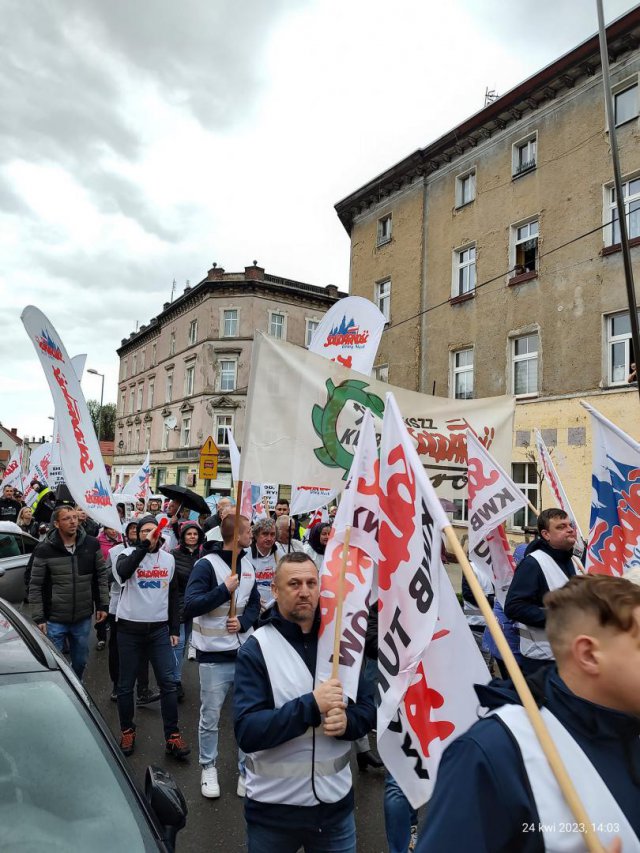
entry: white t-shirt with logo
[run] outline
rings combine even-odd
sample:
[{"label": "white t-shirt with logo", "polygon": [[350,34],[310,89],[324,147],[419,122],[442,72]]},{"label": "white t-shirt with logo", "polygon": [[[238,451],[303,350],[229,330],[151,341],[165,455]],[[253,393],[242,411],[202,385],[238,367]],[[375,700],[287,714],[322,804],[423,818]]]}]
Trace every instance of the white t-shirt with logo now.
[{"label": "white t-shirt with logo", "polygon": [[146,554],[134,573],[129,579],[122,581],[118,574],[117,563],[123,556],[132,554],[135,549],[129,546],[120,553],[113,568],[113,575],[122,588],[116,611],[116,620],[121,619],[137,622],[168,622],[169,587],[175,570],[175,561],[173,556],[164,550]]}]

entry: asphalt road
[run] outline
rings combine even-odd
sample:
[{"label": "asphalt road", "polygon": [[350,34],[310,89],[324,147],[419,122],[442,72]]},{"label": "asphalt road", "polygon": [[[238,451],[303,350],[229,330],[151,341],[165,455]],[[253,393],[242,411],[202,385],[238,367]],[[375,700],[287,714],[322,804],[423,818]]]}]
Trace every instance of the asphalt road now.
[{"label": "asphalt road", "polygon": [[[137,736],[135,753],[129,760],[135,778],[142,790],[146,767],[151,764],[167,769],[173,774],[185,797],[189,811],[186,828],[178,834],[178,850],[182,853],[239,853],[246,849],[246,835],[242,799],[236,795],[237,773],[237,752],[233,734],[229,696],[222,711],[218,768],[222,793],[220,799],[208,800],[201,796],[197,735],[199,708],[199,684],[197,662],[185,661],[183,683],[186,694],[184,703],[180,705],[180,725],[183,736],[192,748],[192,753],[185,762],[179,762],[165,755],[159,703],[136,709]],[[384,781],[382,770],[370,770],[365,773],[359,772],[354,760],[352,764],[356,804],[356,819],[359,853],[384,853],[387,849],[384,827],[383,800]],[[108,675],[107,651],[95,652],[95,639],[92,633],[90,658],[84,682],[115,736],[120,737],[116,704],[110,701],[111,686]]]}]

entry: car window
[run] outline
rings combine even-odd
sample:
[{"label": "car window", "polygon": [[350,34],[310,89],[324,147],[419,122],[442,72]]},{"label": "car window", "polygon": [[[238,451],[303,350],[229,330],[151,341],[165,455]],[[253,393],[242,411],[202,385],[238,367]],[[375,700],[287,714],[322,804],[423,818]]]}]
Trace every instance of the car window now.
[{"label": "car window", "polygon": [[21,555],[24,552],[21,546],[22,541],[22,537],[16,535],[16,534],[5,532],[0,532],[0,558],[12,557]]},{"label": "car window", "polygon": [[140,806],[102,737],[78,699],[60,676],[48,674],[0,677],[0,851],[40,849],[49,853],[109,853],[116,850],[138,853],[159,849]]}]

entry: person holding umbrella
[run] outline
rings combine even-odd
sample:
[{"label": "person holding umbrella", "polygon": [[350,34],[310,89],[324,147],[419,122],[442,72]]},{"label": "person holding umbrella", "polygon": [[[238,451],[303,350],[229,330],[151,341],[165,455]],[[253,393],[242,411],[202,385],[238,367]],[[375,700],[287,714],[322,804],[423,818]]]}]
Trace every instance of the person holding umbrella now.
[{"label": "person holding umbrella", "polygon": [[204,515],[210,515],[210,509],[203,497],[185,487],[178,485],[164,485],[159,487],[159,492],[170,499],[165,513],[161,513],[156,516],[158,520],[166,518],[167,524],[163,531],[164,544],[163,548],[170,552],[178,548],[180,541],[180,516],[183,509],[193,510]]}]

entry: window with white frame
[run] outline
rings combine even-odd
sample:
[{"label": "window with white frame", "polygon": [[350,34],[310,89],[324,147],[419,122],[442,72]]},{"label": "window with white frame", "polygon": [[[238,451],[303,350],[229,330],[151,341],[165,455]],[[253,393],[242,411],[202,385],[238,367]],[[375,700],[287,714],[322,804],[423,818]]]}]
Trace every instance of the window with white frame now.
[{"label": "window with white frame", "polygon": [[145,451],[149,451],[151,444],[151,425],[147,425],[145,428],[145,448],[144,446]]},{"label": "window with white frame", "polygon": [[140,427],[136,427],[135,432],[135,443],[134,448],[135,452],[139,452],[140,448],[140,438],[141,432]]},{"label": "window with white frame", "polygon": [[218,447],[227,447],[228,445],[227,429],[230,429],[233,433],[233,415],[227,414],[215,414],[215,442]]},{"label": "window with white frame", "polygon": [[[635,177],[623,183],[622,187],[627,229],[629,239],[640,237],[640,177]],[[615,187],[609,185],[606,189],[608,203],[606,220],[609,224],[605,231],[607,245],[614,245],[620,243],[620,229],[615,191]]]},{"label": "window with white frame", "polygon": [[156,472],[156,490],[160,486],[166,483],[167,472],[166,468],[158,468]]},{"label": "window with white frame", "polygon": [[135,400],[135,388],[131,388],[130,390],[129,397],[129,414],[132,414],[134,412]]},{"label": "window with white frame", "polygon": [[136,374],[137,370],[137,354],[132,355],[132,376]]},{"label": "window with white frame", "polygon": [[635,361],[631,336],[631,328],[629,311],[611,315],[606,318],[607,334],[607,385],[627,384],[628,377],[631,372],[631,363]]},{"label": "window with white frame", "polygon": [[184,416],[182,420],[181,435],[181,446],[186,447],[190,446],[191,428],[191,416]]},{"label": "window with white frame", "polygon": [[468,523],[468,500],[465,498],[453,498],[453,503],[455,508],[452,514],[452,521],[459,523]]},{"label": "window with white frame", "polygon": [[142,410],[143,406],[144,385],[142,383],[138,386],[137,393],[137,406],[136,408],[138,412]]},{"label": "window with white frame", "polygon": [[172,402],[173,394],[173,372],[168,372],[166,376],[166,386],[165,401],[168,403]]},{"label": "window with white frame", "polygon": [[374,367],[373,372],[374,378],[382,382],[388,383],[389,367],[388,363],[386,364],[382,364]]},{"label": "window with white frame", "polygon": [[189,396],[194,393],[195,375],[195,366],[192,365],[186,368],[185,372],[184,389],[184,396]]},{"label": "window with white frame", "polygon": [[377,245],[379,246],[390,241],[392,234],[392,215],[388,214],[380,218],[377,223]]},{"label": "window with white frame", "polygon": [[154,402],[155,380],[149,380],[147,398],[147,408],[150,409],[153,407]]},{"label": "window with white frame", "polygon": [[537,218],[524,224],[512,227],[513,251],[513,268],[514,276],[520,275],[537,271],[539,254],[538,248],[539,232],[539,224]]},{"label": "window with white frame", "polygon": [[513,338],[511,342],[512,354],[512,393],[517,396],[533,395],[538,393],[538,367],[539,337],[537,332]]},{"label": "window with white frame", "polygon": [[476,171],[474,169],[456,178],[456,200],[455,198],[456,207],[461,207],[471,202],[475,199],[476,191]]},{"label": "window with white frame", "polygon": [[[512,463],[512,478],[514,482],[535,508],[538,504],[538,498],[539,484],[536,467],[534,463],[527,462],[525,463]],[[520,510],[512,516],[511,527],[521,529],[525,526],[530,526],[535,527],[537,523],[537,517],[533,512],[529,506]]]},{"label": "window with white frame", "polygon": [[537,134],[535,133],[513,144],[512,149],[512,175],[515,177],[528,172],[536,168],[537,160]]},{"label": "window with white frame", "polygon": [[225,309],[223,313],[223,337],[237,337],[239,332],[238,311],[237,309]]},{"label": "window with white frame", "polygon": [[176,484],[182,486],[186,486],[188,472],[188,468],[178,468],[176,474]]},{"label": "window with white frame", "polygon": [[220,391],[233,391],[236,386],[236,376],[237,362],[234,360],[220,360]]},{"label": "window with white frame", "polygon": [[122,360],[122,374],[121,379],[126,381],[127,377],[128,365],[127,359]]},{"label": "window with white frame", "polygon": [[314,334],[319,324],[318,320],[306,318],[305,337],[305,345],[307,348],[309,347]]},{"label": "window with white frame", "polygon": [[384,316],[386,323],[390,322],[391,281],[391,279],[387,279],[376,283],[375,288],[375,301],[378,308]]},{"label": "window with white frame", "polygon": [[132,430],[130,427],[127,431],[127,443],[126,445],[127,451],[129,454],[132,450]]},{"label": "window with white frame", "polygon": [[189,345],[193,345],[197,342],[197,338],[198,322],[196,318],[190,322],[188,336]]},{"label": "window with white frame", "polygon": [[269,335],[277,339],[282,340],[285,338],[285,315],[281,313],[270,311],[269,314]]},{"label": "window with white frame", "polygon": [[143,371],[145,370],[146,354],[146,348],[141,351],[140,360],[140,370]]},{"label": "window with white frame", "polygon": [[162,426],[162,431],[161,450],[164,451],[168,450],[170,428],[167,425],[166,420]]},{"label": "window with white frame", "polygon": [[156,366],[157,360],[157,345],[155,342],[152,346],[152,351],[151,366]]},{"label": "window with white frame", "polygon": [[454,251],[453,286],[453,297],[460,296],[471,292],[475,289],[476,283],[476,244]]},{"label": "window with white frame", "polygon": [[614,111],[615,125],[619,126],[637,117],[639,112],[638,105],[638,82],[637,77],[630,80],[624,81],[613,88]]},{"label": "window with white frame", "polygon": [[451,363],[452,379],[451,386],[452,396],[457,399],[473,399],[474,393],[474,352],[473,348],[466,348],[451,353]]},{"label": "window with white frame", "polygon": [[176,337],[175,332],[170,332],[169,349],[169,356],[173,356],[175,354],[176,344]]},{"label": "window with white frame", "polygon": [[123,390],[120,395],[120,414],[123,415],[125,414],[126,404],[126,394]]}]

